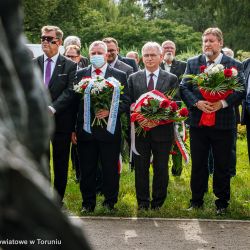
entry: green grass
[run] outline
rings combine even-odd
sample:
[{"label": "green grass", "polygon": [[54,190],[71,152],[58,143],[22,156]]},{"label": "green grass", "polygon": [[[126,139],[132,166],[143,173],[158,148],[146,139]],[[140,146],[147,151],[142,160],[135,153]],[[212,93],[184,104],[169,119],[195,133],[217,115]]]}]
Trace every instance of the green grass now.
[{"label": "green grass", "polygon": [[[123,165],[123,172],[121,173],[119,199],[116,205],[117,210],[115,212],[111,212],[101,206],[104,197],[100,196],[97,197],[97,205],[94,213],[89,213],[88,216],[107,216],[130,217],[151,217],[174,218],[196,218],[219,219],[250,219],[250,167],[248,161],[246,139],[238,139],[237,144],[237,175],[231,179],[231,198],[228,213],[224,216],[219,217],[215,215],[215,207],[214,203],[215,197],[212,191],[212,178],[210,175],[209,184],[209,190],[204,199],[204,209],[200,211],[194,211],[190,212],[186,211],[191,195],[189,184],[190,178],[190,164],[185,167],[180,177],[173,177],[170,170],[170,178],[168,188],[168,196],[162,208],[157,211],[137,211],[137,204],[135,196],[134,173],[129,170],[127,165]],[[66,192],[65,201],[66,206],[71,213],[75,215],[80,215],[81,203],[81,196],[79,186],[75,181],[74,171],[70,168],[68,184]],[[151,182],[152,180],[152,168],[151,170]]]}]

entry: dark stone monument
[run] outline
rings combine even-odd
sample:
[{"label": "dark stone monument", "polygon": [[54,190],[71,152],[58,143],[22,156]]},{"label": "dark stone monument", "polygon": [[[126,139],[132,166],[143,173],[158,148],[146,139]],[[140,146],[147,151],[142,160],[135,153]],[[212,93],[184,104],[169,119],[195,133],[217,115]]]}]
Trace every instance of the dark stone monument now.
[{"label": "dark stone monument", "polygon": [[71,249],[75,250],[90,249],[80,227],[73,226],[69,220],[61,211],[54,200],[48,179],[48,164],[46,154],[48,150],[49,139],[52,133],[53,123],[48,111],[49,98],[43,87],[38,70],[34,70],[28,50],[25,45],[25,39],[22,33],[22,14],[20,10],[21,1],[15,0],[0,0],[0,115],[0,249]]}]

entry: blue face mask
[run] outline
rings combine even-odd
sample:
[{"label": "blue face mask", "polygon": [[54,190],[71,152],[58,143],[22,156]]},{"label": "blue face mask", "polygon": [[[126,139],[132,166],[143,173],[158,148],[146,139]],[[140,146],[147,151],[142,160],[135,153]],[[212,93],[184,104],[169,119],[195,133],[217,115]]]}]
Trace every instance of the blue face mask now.
[{"label": "blue face mask", "polygon": [[96,68],[101,68],[105,63],[104,56],[102,55],[94,55],[90,57],[90,63]]}]

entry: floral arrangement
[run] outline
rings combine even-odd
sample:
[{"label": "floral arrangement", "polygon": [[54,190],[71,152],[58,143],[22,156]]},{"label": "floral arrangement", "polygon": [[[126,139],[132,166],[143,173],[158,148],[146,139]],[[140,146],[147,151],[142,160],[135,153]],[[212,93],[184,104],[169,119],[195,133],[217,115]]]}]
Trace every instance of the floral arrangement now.
[{"label": "floral arrangement", "polygon": [[136,122],[137,126],[135,131],[138,135],[143,131],[148,131],[157,126],[178,121],[182,121],[186,119],[188,115],[188,111],[185,107],[178,110],[178,106],[176,102],[171,99],[173,98],[169,96],[167,97],[162,93],[157,90],[153,90],[144,94],[138,99],[136,103],[132,104],[131,109],[131,121],[132,123]]},{"label": "floral arrangement", "polygon": [[[212,64],[208,67],[204,65],[200,66],[200,74],[194,75],[191,74],[183,75],[183,78],[188,78],[191,83],[197,84],[202,95],[206,101],[212,102],[216,102],[222,100],[226,98],[235,91],[243,91],[244,87],[238,82],[238,70],[234,67],[228,68],[224,68],[223,64]],[[203,112],[200,121],[199,126],[215,126],[215,112],[207,113]]]},{"label": "floral arrangement", "polygon": [[[79,84],[74,85],[74,91],[83,95],[84,101],[84,106],[86,101],[88,101],[87,97],[85,101],[85,98],[88,93],[90,97],[90,101],[89,105],[91,106],[91,110],[95,113],[99,110],[103,109],[107,110],[111,110],[112,102],[114,98],[114,89],[118,88],[119,90],[117,94],[118,96],[118,105],[120,101],[120,96],[123,92],[122,91],[123,87],[119,81],[112,77],[110,77],[106,79],[100,76],[95,77],[97,78],[85,77],[78,83]],[[108,121],[105,119],[99,119],[95,117],[91,125],[92,126],[97,125],[95,126],[100,126],[102,127],[107,125]],[[87,88],[89,90],[86,92]]]},{"label": "floral arrangement", "polygon": [[208,67],[204,65],[200,66],[200,71],[201,73],[197,75],[184,75],[184,78],[190,78],[192,83],[194,83],[198,85],[200,89],[205,90],[203,91],[208,91],[212,94],[222,94],[229,90],[240,91],[244,90],[243,89],[243,88],[238,82],[237,78],[238,72],[236,68],[234,67],[228,68],[224,68],[225,67],[221,64],[212,64]]}]

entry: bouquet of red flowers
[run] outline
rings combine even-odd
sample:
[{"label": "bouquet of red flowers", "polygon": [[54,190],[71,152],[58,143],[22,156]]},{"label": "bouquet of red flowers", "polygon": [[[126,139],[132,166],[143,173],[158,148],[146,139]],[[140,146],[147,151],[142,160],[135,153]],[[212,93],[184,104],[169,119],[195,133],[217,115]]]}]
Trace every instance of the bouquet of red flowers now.
[{"label": "bouquet of red flowers", "polygon": [[[212,64],[208,67],[203,64],[200,68],[200,74],[196,75],[188,74],[183,76],[183,78],[189,78],[191,83],[197,84],[201,93],[205,100],[212,102],[216,102],[224,99],[234,91],[243,91],[244,87],[239,83],[237,78],[238,72],[235,67],[228,68],[224,68],[223,64]],[[203,113],[199,125],[211,126],[215,125],[215,112],[209,113]]]},{"label": "bouquet of red flowers", "polygon": [[162,93],[157,90],[153,90],[142,95],[137,101],[137,102],[131,105],[131,122],[134,123],[135,121],[138,126],[135,131],[138,135],[143,131],[148,131],[156,126],[174,122],[181,121],[187,119],[188,113],[187,108],[183,108],[179,109],[177,103],[173,101],[171,97],[167,97]]},{"label": "bouquet of red flowers", "polygon": [[[89,123],[90,117],[90,106],[94,113],[102,109],[109,110],[112,115],[116,108],[115,106],[119,105],[120,99],[120,95],[122,92],[123,87],[119,81],[112,77],[106,79],[102,77],[98,76],[96,78],[86,77],[82,79],[79,83],[74,86],[74,91],[83,95],[84,101],[84,123]],[[109,117],[109,122],[105,119],[99,119],[95,117],[91,125],[92,126],[96,125],[101,127],[105,126],[109,126],[110,116]],[[90,131],[89,125],[84,124],[85,130]],[[117,116],[117,114],[114,115]],[[115,119],[116,122],[116,116]]]}]

